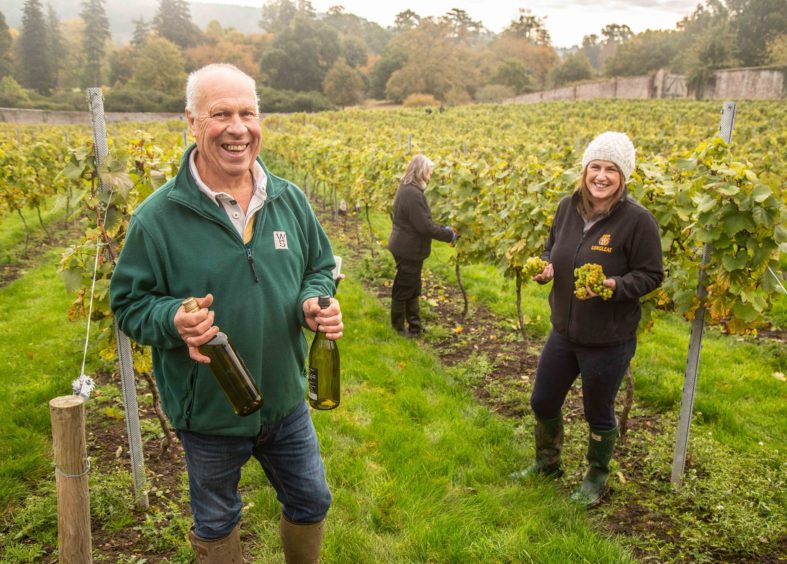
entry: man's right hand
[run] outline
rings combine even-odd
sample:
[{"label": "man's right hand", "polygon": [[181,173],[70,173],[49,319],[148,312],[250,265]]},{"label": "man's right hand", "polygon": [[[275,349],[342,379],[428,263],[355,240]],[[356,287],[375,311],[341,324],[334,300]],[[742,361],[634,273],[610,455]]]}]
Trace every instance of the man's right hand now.
[{"label": "man's right hand", "polygon": [[200,353],[198,347],[208,342],[219,332],[219,328],[213,324],[214,320],[214,312],[208,309],[214,300],[212,294],[207,294],[204,298],[194,297],[200,309],[191,313],[187,313],[182,305],[177,309],[174,320],[174,324],[179,334],[189,349],[189,355],[193,360],[204,363],[210,363],[210,358]]}]

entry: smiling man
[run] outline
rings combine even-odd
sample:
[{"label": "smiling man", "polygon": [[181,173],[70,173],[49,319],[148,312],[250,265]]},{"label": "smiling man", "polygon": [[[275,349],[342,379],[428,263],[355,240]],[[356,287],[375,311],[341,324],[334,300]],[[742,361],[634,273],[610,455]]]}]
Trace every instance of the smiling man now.
[{"label": "smiling man", "polygon": [[[303,193],[291,183],[270,173],[258,155],[262,140],[255,81],[232,65],[212,64],[191,73],[187,83],[186,117],[197,143],[185,150],[178,174],[135,210],[111,283],[111,305],[121,329],[137,342],[152,346],[153,366],[164,410],[177,431],[185,453],[194,526],[189,536],[199,563],[242,563],[238,526],[242,504],[238,489],[242,466],[252,457],[258,459],[282,506],[280,529],[287,563],[318,562],[324,522],[331,500],[316,435],[304,398],[306,341],[301,328],[323,331],[330,340],[342,337],[343,326],[339,304],[332,298],[330,308],[321,310],[317,296],[334,293],[332,247]],[[263,408],[247,416],[236,416],[209,369],[209,359],[198,350],[221,330],[229,336],[264,396]],[[200,309],[187,314],[181,302],[195,296]]]}]

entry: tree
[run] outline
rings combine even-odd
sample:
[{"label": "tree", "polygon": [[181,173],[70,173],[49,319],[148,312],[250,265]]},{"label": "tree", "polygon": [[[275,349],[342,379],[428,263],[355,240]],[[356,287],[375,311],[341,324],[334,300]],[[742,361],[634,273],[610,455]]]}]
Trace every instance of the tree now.
[{"label": "tree", "polygon": [[396,14],[394,26],[398,33],[416,28],[421,21],[421,17],[415,12],[409,9]]},{"label": "tree", "polygon": [[329,70],[326,75],[323,85],[323,90],[325,94],[335,105],[343,107],[358,104],[363,98],[364,84],[363,80],[357,71],[350,66],[344,59],[338,59]]},{"label": "tree", "polygon": [[563,62],[551,71],[552,78],[555,86],[560,86],[569,83],[587,79],[592,77],[593,71],[590,63],[584,53],[580,52],[575,52],[565,58]]},{"label": "tree", "polygon": [[370,74],[370,95],[376,99],[384,99],[386,95],[386,86],[392,74],[404,66],[407,61],[408,57],[405,51],[400,48],[390,48],[385,51],[383,56],[376,62]]},{"label": "tree", "polygon": [[83,76],[83,86],[101,86],[102,82],[101,77],[102,62],[106,54],[106,44],[111,37],[109,23],[104,7],[104,0],[83,0],[82,9],[80,15],[85,24],[85,28],[82,43],[85,59],[85,64]]},{"label": "tree", "polygon": [[347,64],[354,68],[366,64],[368,60],[368,48],[361,38],[354,36],[343,36],[340,41],[340,49],[341,55]]},{"label": "tree", "polygon": [[604,63],[606,76],[634,76],[646,74],[651,71],[670,67],[671,62],[677,53],[679,44],[677,40],[678,32],[674,31],[658,31],[648,30],[635,36],[624,44],[620,45],[614,55]]},{"label": "tree", "polygon": [[131,45],[136,48],[140,48],[145,42],[150,32],[150,24],[144,20],[141,16],[140,18],[133,20],[134,30],[132,38],[130,41]]},{"label": "tree", "polygon": [[[338,32],[343,41],[348,39],[363,42],[365,51],[370,51],[377,54],[382,53],[390,39],[391,33],[382,28],[379,24],[368,21],[353,14],[346,13],[337,9],[335,5],[321,21]],[[348,64],[354,66],[348,55]]]},{"label": "tree", "polygon": [[47,25],[49,43],[48,47],[56,85],[58,82],[58,75],[64,60],[61,56],[64,50],[65,42],[60,29],[60,23],[56,13],[51,4],[48,4]]},{"label": "tree", "polygon": [[327,72],[339,56],[340,46],[336,31],[322,23],[299,14],[287,28],[277,35],[270,48],[264,54],[260,63],[261,71],[267,78],[267,84],[273,88],[300,91],[320,91]]},{"label": "tree", "polygon": [[782,66],[787,66],[787,33],[778,36],[770,41],[767,46],[768,57],[767,62],[768,64]]},{"label": "tree", "polygon": [[613,24],[615,23],[606,25],[602,30],[601,33],[604,37],[606,43],[612,43],[621,44],[629,40],[633,35],[633,33],[629,26],[625,24]]},{"label": "tree", "polygon": [[451,28],[443,22],[436,22],[430,18],[424,18],[416,28],[396,36],[391,43],[391,47],[401,49],[408,57],[402,67],[392,73],[386,85],[386,98],[401,101],[411,94],[432,94],[435,98],[445,101],[450,90],[459,99],[459,92],[464,92],[464,97],[477,86],[477,64],[470,49],[455,43],[451,37]]},{"label": "tree", "polygon": [[298,10],[295,4],[290,0],[270,0],[262,6],[262,16],[259,22],[260,27],[269,32],[280,32],[288,27],[297,14]]},{"label": "tree", "polygon": [[260,74],[258,60],[255,54],[255,46],[252,38],[232,28],[222,29],[218,22],[213,21],[208,26],[205,36],[206,42],[202,44],[188,49],[183,52],[186,63],[186,68],[199,68],[207,64],[217,61],[227,62],[233,64],[249,75],[258,78]]},{"label": "tree", "polygon": [[508,60],[518,61],[528,70],[537,88],[545,88],[550,70],[560,63],[554,48],[548,45],[536,45],[524,38],[508,33],[503,33],[494,42],[489,45],[489,53],[493,61],[490,65],[490,73],[496,73],[499,65]]},{"label": "tree", "polygon": [[731,21],[731,27],[736,36],[736,55],[742,65],[749,66],[755,66],[765,64],[767,60],[767,46],[768,42],[787,32],[787,0],[726,0],[732,12]]},{"label": "tree", "polygon": [[192,22],[188,3],[184,0],[160,0],[159,8],[152,22],[153,29],[161,36],[183,49],[199,44],[201,40],[201,33],[198,27]]},{"label": "tree", "polygon": [[34,90],[43,95],[49,95],[56,86],[56,78],[48,49],[41,47],[49,44],[48,28],[44,17],[40,0],[26,0],[23,8],[22,27],[16,46],[17,62],[17,71],[15,75],[23,87]]},{"label": "tree", "polygon": [[466,11],[456,8],[454,8],[439,19],[446,24],[450,30],[450,35],[453,39],[462,44],[469,44],[475,39],[477,39],[485,28],[481,22],[473,20]]},{"label": "tree", "polygon": [[492,83],[499,85],[503,85],[510,88],[514,94],[519,95],[525,93],[535,91],[532,74],[524,64],[517,60],[509,59],[504,61],[498,66],[497,70],[492,79]]},{"label": "tree", "polygon": [[11,74],[13,69],[12,50],[12,38],[4,16],[2,12],[0,12],[0,79]]},{"label": "tree", "polygon": [[120,48],[113,51],[109,57],[109,84],[113,87],[121,86],[127,83],[132,79],[139,54],[139,49],[130,43]]},{"label": "tree", "polygon": [[544,25],[544,18],[535,17],[529,9],[520,8],[516,19],[512,20],[508,27],[504,30],[504,34],[507,34],[524,39],[533,44],[538,45],[551,45],[551,39],[549,34]]},{"label": "tree", "polygon": [[583,37],[581,49],[594,69],[597,69],[601,67],[601,51],[602,47],[599,41],[599,36],[595,34],[591,34]]},{"label": "tree", "polygon": [[162,37],[152,36],[147,41],[139,50],[130,84],[138,90],[154,90],[171,95],[179,95],[183,93],[186,77],[184,66],[184,60],[177,45]]}]

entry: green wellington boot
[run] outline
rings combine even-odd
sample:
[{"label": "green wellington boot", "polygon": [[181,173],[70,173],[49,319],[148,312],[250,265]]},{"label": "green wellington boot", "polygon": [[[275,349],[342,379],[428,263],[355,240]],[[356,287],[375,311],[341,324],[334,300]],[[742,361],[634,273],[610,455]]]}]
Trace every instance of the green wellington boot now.
[{"label": "green wellington boot", "polygon": [[531,478],[537,475],[558,478],[564,474],[561,465],[561,454],[564,436],[564,429],[562,415],[553,419],[543,420],[536,417],[535,438],[535,462],[526,469],[512,473],[510,477],[515,480]]},{"label": "green wellington boot", "polygon": [[609,465],[620,430],[616,426],[613,430],[603,431],[590,429],[587,456],[589,466],[580,488],[572,494],[571,501],[579,504],[589,509],[598,505],[607,489],[607,482],[609,474]]}]

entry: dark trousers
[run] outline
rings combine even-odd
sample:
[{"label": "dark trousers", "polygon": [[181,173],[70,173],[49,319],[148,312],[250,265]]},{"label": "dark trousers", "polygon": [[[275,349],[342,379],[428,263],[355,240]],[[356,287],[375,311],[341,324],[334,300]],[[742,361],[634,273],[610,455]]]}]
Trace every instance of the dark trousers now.
[{"label": "dark trousers", "polygon": [[424,260],[411,260],[402,258],[394,255],[394,259],[396,264],[396,274],[394,278],[392,290],[392,300],[403,301],[407,301],[421,295],[421,277]]},{"label": "dark trousers", "polygon": [[553,419],[559,416],[564,402],[570,389],[577,377],[581,375],[584,411],[585,417],[591,428],[601,431],[611,430],[617,426],[614,410],[615,399],[623,377],[636,350],[636,338],[620,345],[604,347],[585,347],[570,342],[552,330],[545,344],[538,363],[534,387],[531,397],[531,406],[536,416],[541,419]]}]

